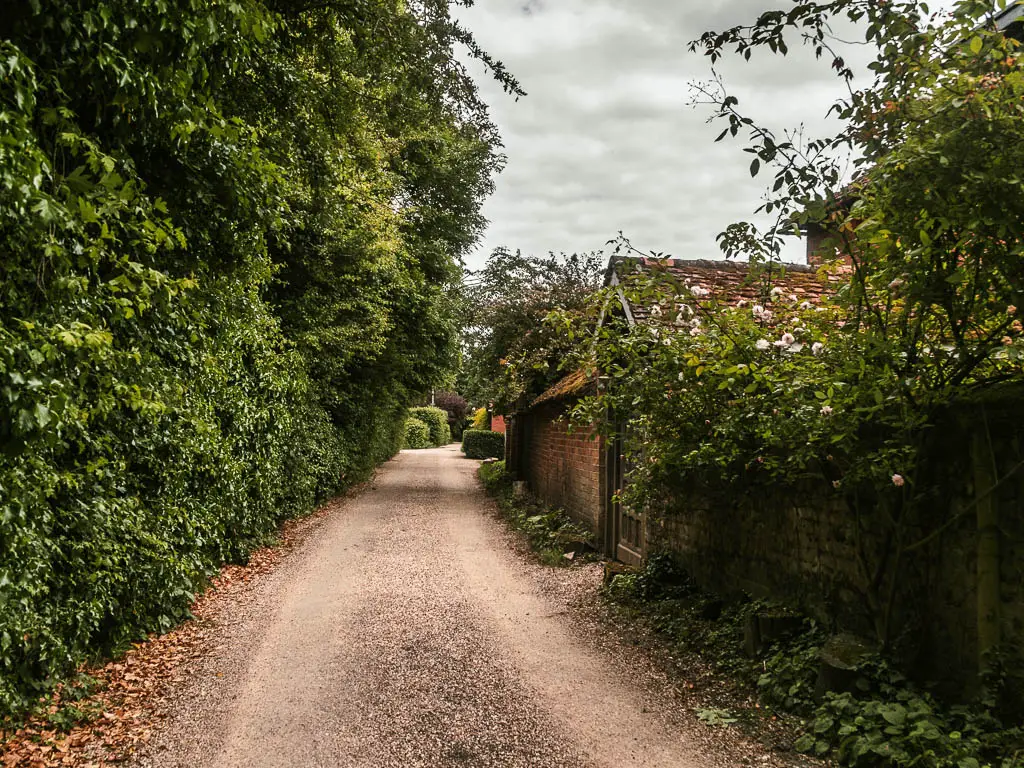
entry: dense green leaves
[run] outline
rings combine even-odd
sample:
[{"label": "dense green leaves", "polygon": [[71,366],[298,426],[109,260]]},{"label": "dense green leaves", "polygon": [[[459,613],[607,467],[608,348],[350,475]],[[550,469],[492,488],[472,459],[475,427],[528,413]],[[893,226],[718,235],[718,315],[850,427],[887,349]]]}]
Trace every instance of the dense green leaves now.
[{"label": "dense green leaves", "polygon": [[[490,256],[484,268],[467,279],[467,327],[464,334],[465,356],[461,373],[460,389],[472,402],[505,406],[538,395],[565,373],[561,366],[580,337],[588,334],[593,325],[584,326],[583,308],[599,285],[603,264],[601,253],[532,256],[498,247]],[[548,314],[558,311],[561,323],[558,327],[545,323]]]},{"label": "dense green leaves", "polygon": [[448,445],[451,441],[451,433],[447,412],[437,407],[424,406],[411,408],[409,412],[410,417],[418,420],[428,425],[430,443],[437,447]]},{"label": "dense green leaves", "polygon": [[505,437],[503,433],[479,429],[469,429],[464,432],[462,444],[462,449],[466,456],[473,459],[502,458],[504,455]]},{"label": "dense green leaves", "polygon": [[[893,606],[910,597],[905,577],[915,556],[965,514],[949,508],[956,481],[945,475],[950,455],[964,456],[968,446],[942,446],[943,432],[961,427],[980,437],[979,461],[1002,468],[984,407],[1024,381],[1024,329],[1018,308],[1024,305],[1024,182],[1019,171],[1024,157],[1024,65],[1019,42],[993,28],[990,3],[959,1],[950,14],[929,18],[917,2],[838,1],[794,4],[789,12],[769,11],[751,24],[704,36],[693,44],[715,60],[733,48],[743,56],[760,47],[781,53],[786,34],[813,47],[850,86],[849,97],[835,105],[842,124],[837,135],[797,145],[740,113],[736,97],[715,92],[715,117],[746,136],[755,171],[773,169],[776,181],[765,206],[780,217],[766,234],[743,222],[722,234],[726,253],[749,258],[751,280],[763,285],[762,300],[754,305],[716,294],[714,286],[683,285],[654,269],[624,281],[622,290],[633,305],[647,308],[650,321],[629,329],[608,321],[582,359],[608,377],[608,386],[578,405],[576,418],[589,425],[609,412],[630,423],[626,448],[632,459],[624,500],[654,514],[684,511],[689,483],[708,493],[725,488],[723,504],[766,485],[835,495],[848,509],[860,569],[856,586],[880,644],[894,641]],[[802,225],[826,233],[821,256],[840,256],[822,268],[833,286],[821,301],[789,295],[779,262],[779,236]],[[874,81],[855,91],[850,72],[832,51],[834,21],[855,22],[877,49]],[[979,556],[996,584],[978,599],[999,602],[998,567]],[[840,173],[842,151],[849,152],[860,175],[848,184]],[[606,291],[591,306],[596,316],[611,298]],[[988,483],[1002,483],[1018,471],[1012,466]]]},{"label": "dense green leaves", "polygon": [[430,430],[428,424],[414,417],[409,416],[405,423],[405,432],[403,442],[403,447],[409,449],[420,449],[432,447],[430,436]]},{"label": "dense green leaves", "polygon": [[21,710],[81,659],[173,625],[212,570],[270,537],[282,518],[307,511],[323,497],[364,476],[400,446],[407,407],[451,366],[456,354],[453,294],[461,258],[482,228],[479,206],[500,163],[496,133],[452,46],[473,41],[448,15],[448,2],[294,4],[149,0],[3,4],[6,39],[0,43],[0,436],[0,713]]}]

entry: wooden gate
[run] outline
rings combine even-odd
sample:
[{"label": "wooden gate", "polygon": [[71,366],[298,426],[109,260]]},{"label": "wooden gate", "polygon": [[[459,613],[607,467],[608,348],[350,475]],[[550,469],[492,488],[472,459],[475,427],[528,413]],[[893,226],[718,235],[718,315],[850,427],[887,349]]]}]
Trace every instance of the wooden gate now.
[{"label": "wooden gate", "polygon": [[606,461],[607,493],[607,507],[605,539],[606,554],[622,562],[637,565],[641,563],[644,556],[646,540],[645,518],[642,512],[633,509],[621,502],[618,498],[624,486],[630,467],[625,452],[621,426],[615,437],[608,440],[608,453]]}]

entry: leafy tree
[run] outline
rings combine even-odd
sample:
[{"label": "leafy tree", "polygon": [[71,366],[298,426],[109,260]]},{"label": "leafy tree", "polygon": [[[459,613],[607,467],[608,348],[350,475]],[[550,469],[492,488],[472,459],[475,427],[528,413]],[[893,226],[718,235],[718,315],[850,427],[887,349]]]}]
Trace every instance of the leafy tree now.
[{"label": "leafy tree", "polygon": [[515,94],[522,90],[451,17],[448,2],[166,2],[162,0],[62,0],[53,4],[0,2],[5,38],[0,44],[0,364],[0,511],[0,714],[22,710],[84,657],[169,627],[184,615],[194,592],[223,561],[243,559],[289,515],[301,514],[393,453],[403,438],[406,409],[455,363],[458,330],[453,295],[461,258],[482,229],[479,206],[501,164],[500,141],[454,48],[463,43]]},{"label": "leafy tree", "polygon": [[[778,217],[766,233],[742,222],[720,236],[726,255],[751,259],[752,273],[765,279],[765,300],[754,305],[717,296],[705,286],[681,284],[656,268],[622,280],[629,300],[650,307],[650,323],[630,329],[611,322],[599,330],[593,356],[610,386],[580,404],[574,417],[584,425],[603,420],[609,410],[631,424],[625,436],[631,469],[622,499],[655,515],[682,514],[694,489],[728,504],[771,491],[834,493],[846,505],[858,572],[851,582],[859,602],[844,603],[841,620],[873,628],[883,649],[912,653],[921,645],[914,619],[920,572],[934,567],[936,550],[972,516],[976,519],[978,667],[984,680],[994,679],[987,664],[1013,649],[1001,646],[1000,526],[995,492],[1024,466],[1008,429],[993,416],[1020,398],[1024,334],[1021,318],[1024,193],[1020,177],[1024,72],[1019,43],[992,25],[993,3],[958,2],[949,16],[930,17],[920,3],[841,0],[825,3],[794,3],[788,10],[767,12],[751,24],[705,35],[693,45],[716,61],[730,50],[749,58],[803,42],[826,60],[850,88],[835,109],[844,124],[836,135],[799,143],[795,133],[779,136],[740,111],[739,103],[721,81],[701,91],[715,98],[715,117],[725,124],[720,137],[744,137],[753,175],[771,167],[775,177],[762,209]],[[1019,751],[1019,729],[1003,730],[985,697],[982,730],[964,728],[959,716],[940,719],[915,702],[919,717],[932,723],[924,739],[887,726],[903,715],[901,703],[846,694],[822,706],[813,729],[797,746],[823,753],[836,746],[843,764],[1011,765]],[[829,233],[824,247],[843,257],[821,271],[835,279],[835,294],[814,302],[787,293],[784,282],[768,290],[779,274],[779,238],[809,224]],[[845,63],[834,52],[833,28],[839,20],[853,21],[877,49],[873,82],[858,90]],[[967,486],[975,494],[971,504],[953,505],[950,496]],[[852,182],[841,175],[846,153],[858,169]],[[610,296],[597,296],[590,311],[597,316]],[[969,478],[950,477],[965,467]]]},{"label": "leafy tree", "polygon": [[[582,310],[601,283],[603,258],[601,253],[534,256],[499,248],[492,253],[483,269],[470,275],[466,292],[467,316],[464,338],[464,358],[460,388],[473,402],[506,405],[524,397],[536,396],[563,374],[562,363],[584,330],[576,324],[583,319]],[[560,311],[562,327],[557,329],[544,322],[556,310]]]},{"label": "leafy tree", "polygon": [[436,393],[433,399],[435,405],[447,413],[449,427],[451,431],[451,435],[454,440],[461,440],[461,438],[468,412],[468,403],[465,398],[454,392],[441,391]]},{"label": "leafy tree", "polygon": [[[728,123],[723,135],[748,131],[755,175],[763,162],[776,168],[773,190],[762,209],[777,214],[776,226],[761,238],[751,225],[738,225],[722,236],[728,253],[749,246],[757,259],[775,259],[779,234],[800,224],[814,224],[830,233],[828,245],[847,255],[854,266],[848,290],[841,295],[843,335],[851,336],[865,372],[849,377],[852,390],[876,391],[880,406],[864,414],[889,431],[886,443],[895,451],[907,451],[907,466],[915,467],[926,425],[933,424],[950,405],[980,401],[995,388],[1021,379],[1021,321],[1016,316],[1024,291],[1024,190],[1018,177],[1023,127],[1021,105],[1024,77],[1019,41],[996,28],[995,13],[1007,4],[960,0],[948,15],[929,15],[926,5],[915,2],[872,3],[855,0],[796,4],[790,10],[765,13],[753,24],[703,36],[694,46],[716,61],[729,46],[747,58],[759,47],[786,54],[787,40],[796,37],[828,60],[848,87],[848,96],[833,107],[845,126],[835,135],[800,145],[778,137],[739,112],[737,99],[721,91],[715,117]],[[999,465],[985,433],[985,409],[978,407],[973,447],[979,539],[979,651],[984,654],[999,642],[998,526],[988,489],[1003,480],[989,468]],[[867,42],[877,47],[873,83],[857,90],[853,74],[835,52],[832,21],[842,17],[862,28]],[[860,170],[856,183],[840,190],[836,152],[846,151]],[[907,498],[909,508],[924,503],[924,486]],[[899,514],[892,521],[897,540],[906,526]]]}]

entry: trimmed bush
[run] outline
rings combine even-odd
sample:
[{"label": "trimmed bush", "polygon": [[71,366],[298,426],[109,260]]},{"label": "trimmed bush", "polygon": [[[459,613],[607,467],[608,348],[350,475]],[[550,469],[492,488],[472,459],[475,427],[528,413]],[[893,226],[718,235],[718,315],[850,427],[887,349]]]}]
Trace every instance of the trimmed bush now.
[{"label": "trimmed bush", "polygon": [[504,434],[487,430],[470,429],[464,432],[462,450],[468,458],[478,459],[495,458],[504,458]]},{"label": "trimmed bush", "polygon": [[431,448],[430,431],[428,424],[416,418],[410,417],[405,421],[405,432],[404,447],[411,449]]},{"label": "trimmed bush", "polygon": [[429,427],[429,439],[431,444],[438,447],[446,445],[451,442],[451,434],[448,422],[448,414],[443,409],[431,406],[409,408],[410,418],[418,419]]}]

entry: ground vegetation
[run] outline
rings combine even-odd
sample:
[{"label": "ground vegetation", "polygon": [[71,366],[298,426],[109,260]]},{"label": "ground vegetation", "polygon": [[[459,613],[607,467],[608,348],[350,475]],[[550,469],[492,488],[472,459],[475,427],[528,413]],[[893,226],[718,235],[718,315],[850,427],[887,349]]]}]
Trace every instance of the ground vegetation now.
[{"label": "ground vegetation", "polygon": [[462,450],[468,458],[477,459],[500,458],[504,457],[505,437],[503,433],[488,430],[468,429],[463,433]]}]

